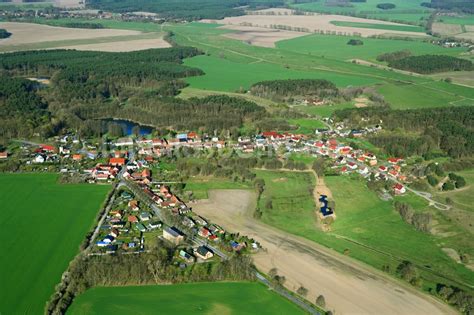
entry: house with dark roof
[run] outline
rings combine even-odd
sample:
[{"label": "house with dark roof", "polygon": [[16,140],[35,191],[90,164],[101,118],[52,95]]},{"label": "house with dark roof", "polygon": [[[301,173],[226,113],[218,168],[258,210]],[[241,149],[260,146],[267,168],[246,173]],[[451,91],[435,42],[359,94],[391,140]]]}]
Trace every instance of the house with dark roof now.
[{"label": "house with dark roof", "polygon": [[170,227],[163,230],[163,238],[171,242],[176,245],[179,245],[184,239],[184,234],[179,230],[175,227]]},{"label": "house with dark roof", "polygon": [[205,246],[199,246],[198,248],[194,250],[195,255],[200,258],[204,260],[206,260],[211,258],[215,255],[214,254],[210,249]]}]

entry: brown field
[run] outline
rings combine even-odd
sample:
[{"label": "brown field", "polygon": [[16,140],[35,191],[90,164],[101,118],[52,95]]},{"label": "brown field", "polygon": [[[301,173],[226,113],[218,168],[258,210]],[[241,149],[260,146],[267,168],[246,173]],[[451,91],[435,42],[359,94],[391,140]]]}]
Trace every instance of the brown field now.
[{"label": "brown field", "polygon": [[72,49],[87,51],[96,51],[119,52],[125,52],[141,50],[156,48],[167,48],[172,46],[167,42],[161,38],[156,38],[154,39],[141,39],[125,41],[112,42],[93,44],[76,45],[59,47],[57,48]]},{"label": "brown field", "polygon": [[85,6],[85,0],[54,0],[54,6],[62,8],[84,8]]},{"label": "brown field", "polygon": [[256,200],[255,194],[251,191],[245,190],[214,190],[209,192],[210,199],[197,202],[193,207],[196,212],[233,231],[238,231],[242,234],[250,236],[262,244],[264,250],[254,256],[254,261],[258,269],[267,272],[272,268],[277,268],[279,274],[286,277],[285,286],[291,290],[295,290],[302,285],[309,290],[307,297],[308,301],[314,301],[317,296],[321,294],[325,296],[328,309],[334,310],[339,314],[450,314],[456,313],[452,309],[438,301],[404,284],[399,282],[376,270],[310,241],[268,226],[254,219],[252,215]]},{"label": "brown field", "polygon": [[[227,17],[221,20],[202,20],[202,22],[242,26],[251,26],[261,28],[271,28],[270,25],[282,25],[294,28],[303,28],[310,32],[318,31],[334,31],[348,34],[359,33],[365,37],[373,35],[394,34],[408,36],[414,36],[413,32],[383,30],[379,29],[373,29],[337,26],[330,23],[332,21],[338,21],[357,22],[377,24],[404,25],[396,23],[369,19],[358,18],[348,16],[315,14],[313,15],[293,15],[291,10],[283,9],[269,9],[256,12],[260,14],[254,12],[248,15],[233,17]],[[267,15],[269,11],[280,12],[280,15]],[[416,32],[416,36],[426,36],[426,34]]]},{"label": "brown field", "polygon": [[140,50],[152,48],[161,48],[170,46],[167,42],[162,39],[162,35],[158,33],[143,33],[139,31],[108,29],[85,29],[58,27],[29,23],[1,22],[0,28],[4,28],[13,34],[10,38],[4,39],[0,41],[0,51],[4,52],[11,51],[35,49],[63,48],[83,50],[118,51],[127,51]]},{"label": "brown field", "polygon": [[433,23],[432,28],[433,33],[437,33],[443,35],[452,35],[459,34],[463,32],[461,25],[454,24],[440,23]]},{"label": "brown field", "polygon": [[275,47],[275,42],[282,40],[290,39],[301,36],[308,35],[303,32],[288,31],[284,30],[268,29],[256,27],[252,27],[233,25],[226,25],[219,28],[234,30],[236,33],[230,33],[222,35],[232,39],[240,40],[248,43],[252,45],[264,47]]}]

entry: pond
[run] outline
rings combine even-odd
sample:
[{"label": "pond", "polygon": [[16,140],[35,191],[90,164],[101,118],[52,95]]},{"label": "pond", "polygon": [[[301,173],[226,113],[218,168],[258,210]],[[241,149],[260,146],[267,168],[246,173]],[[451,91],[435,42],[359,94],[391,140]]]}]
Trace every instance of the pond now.
[{"label": "pond", "polygon": [[140,124],[128,120],[114,119],[103,119],[102,121],[108,123],[112,122],[121,126],[122,126],[125,135],[132,135],[132,131],[135,126],[137,126],[140,128],[139,131],[139,135],[142,136],[151,134],[153,130],[153,127],[140,125]]}]

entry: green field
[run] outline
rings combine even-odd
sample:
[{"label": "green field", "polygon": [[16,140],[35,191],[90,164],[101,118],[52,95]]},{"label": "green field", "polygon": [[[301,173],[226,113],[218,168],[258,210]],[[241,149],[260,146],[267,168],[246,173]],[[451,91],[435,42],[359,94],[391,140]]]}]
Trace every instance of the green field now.
[{"label": "green field", "polygon": [[371,18],[394,21],[417,23],[429,16],[430,9],[421,6],[420,4],[426,1],[420,0],[394,0],[386,1],[396,5],[396,9],[387,10],[383,10],[376,7],[382,1],[378,0],[369,0],[359,3],[353,2],[348,6],[335,6],[326,5],[326,1],[322,0],[318,1],[296,4],[291,4],[290,7],[302,10],[338,14],[352,14],[363,15]]},{"label": "green field", "polygon": [[346,103],[341,103],[332,105],[314,106],[303,106],[293,107],[305,113],[313,116],[326,117],[330,117],[334,111],[347,108],[355,108],[353,102],[344,102]]},{"label": "green field", "polygon": [[291,132],[302,134],[310,135],[314,134],[316,128],[327,128],[327,126],[323,124],[320,120],[314,119],[305,119],[302,118],[298,119],[290,119],[289,122],[291,125],[295,125],[299,128]]},{"label": "green field", "polygon": [[[448,278],[460,283],[473,285],[474,281],[474,273],[463,266],[456,263],[441,250],[436,237],[416,231],[413,227],[403,222],[398,213],[394,211],[391,201],[383,201],[374,193],[367,189],[363,181],[358,178],[352,179],[346,176],[332,176],[324,178],[335,199],[337,220],[332,224],[332,231],[328,233],[321,232],[316,226],[315,203],[313,197],[308,191],[314,184],[315,180],[311,173],[271,171],[257,171],[257,177],[265,179],[265,189],[259,204],[263,212],[262,220],[266,223],[296,235],[304,237],[322,244],[341,252],[347,249],[351,256],[377,268],[381,268],[385,264],[390,265],[393,271],[401,260],[408,259],[421,267],[425,276],[430,279],[430,283],[425,283],[426,287],[431,286],[433,282],[440,281],[440,276]],[[427,208],[427,204],[422,200],[416,197],[408,195],[400,198],[421,210]],[[271,210],[266,210],[265,205],[270,197],[273,206]],[[467,244],[456,244],[461,247]]]},{"label": "green field", "polygon": [[330,35],[319,35],[313,34],[305,36],[278,42],[277,46],[279,49],[329,58],[342,60],[357,59],[361,59],[373,62],[377,62],[376,57],[380,54],[402,50],[410,50],[414,55],[431,54],[442,54],[458,56],[467,50],[463,48],[446,48],[436,45],[418,40],[408,41],[400,40],[365,38],[361,39],[364,44],[360,46],[350,46],[346,44],[351,37]]},{"label": "green field", "polygon": [[1,272],[0,299],[0,314],[42,314],[46,302],[54,291],[54,287],[60,280],[69,263],[79,250],[79,246],[85,235],[91,228],[97,212],[111,186],[81,185],[61,185],[56,182],[58,175],[48,174],[16,174],[12,175],[0,174],[0,201],[2,205],[0,209],[0,236],[3,252],[0,259]]},{"label": "green field", "polygon": [[193,178],[186,182],[185,191],[192,191],[194,198],[199,199],[208,199],[208,190],[217,189],[248,189],[252,188],[250,183],[235,182],[229,179],[221,178],[210,177],[210,178],[203,177],[199,178]]},{"label": "green field", "polygon": [[438,19],[444,23],[451,24],[470,25],[474,25],[474,15],[467,15],[463,16],[456,17],[448,16],[442,16]]},{"label": "green field", "polygon": [[67,314],[73,315],[92,314],[104,315],[155,314],[250,314],[304,314],[304,312],[295,305],[267,289],[263,284],[242,282],[228,283],[201,283],[155,286],[107,287],[101,287],[90,289],[76,299],[70,308]]},{"label": "green field", "polygon": [[459,175],[464,177],[466,181],[466,186],[461,189],[447,192],[440,192],[437,194],[440,199],[444,201],[447,197],[453,200],[453,206],[459,209],[472,212],[474,213],[474,205],[473,201],[474,191],[474,169],[469,169],[471,170],[467,170],[456,172],[455,173]]},{"label": "green field", "polygon": [[418,32],[424,33],[425,32],[424,28],[419,26],[403,25],[380,24],[368,23],[355,22],[341,21],[331,21],[331,24],[338,26],[347,27],[365,28],[372,29],[378,29],[395,31]]}]

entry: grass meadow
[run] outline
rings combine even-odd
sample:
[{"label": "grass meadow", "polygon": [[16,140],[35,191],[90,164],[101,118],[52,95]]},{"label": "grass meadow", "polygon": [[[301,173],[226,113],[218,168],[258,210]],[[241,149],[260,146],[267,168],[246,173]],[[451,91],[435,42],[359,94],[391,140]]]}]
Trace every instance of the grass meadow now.
[{"label": "grass meadow", "polygon": [[235,182],[229,179],[224,178],[206,177],[197,177],[193,178],[186,182],[185,191],[192,191],[195,199],[208,199],[208,190],[217,189],[251,189],[251,183]]},{"label": "grass meadow", "polygon": [[360,46],[350,46],[346,44],[351,37],[331,35],[312,34],[288,40],[281,41],[276,44],[279,49],[308,54],[316,56],[323,56],[327,58],[343,60],[356,59],[366,60],[372,62],[377,62],[376,57],[381,54],[388,52],[392,52],[406,49],[411,51],[414,55],[431,54],[443,54],[457,56],[467,50],[463,48],[446,48],[418,40],[408,41],[402,40],[366,38],[361,39],[364,44]]},{"label": "grass meadow", "polygon": [[270,315],[277,314],[304,314],[304,312],[295,305],[279,296],[260,283],[238,282],[229,283],[225,282],[216,283],[197,283],[155,286],[105,287],[98,287],[89,290],[77,298],[70,308],[67,314],[73,315],[92,314],[102,315],[155,314],[249,314],[261,315],[266,314]]},{"label": "grass meadow", "polygon": [[0,210],[0,238],[2,242],[2,254],[0,260],[1,274],[0,297],[0,314],[42,314],[46,302],[54,291],[54,287],[60,280],[69,263],[79,250],[79,245],[93,225],[94,219],[105,196],[111,186],[81,185],[62,185],[57,183],[57,175],[51,174],[0,174],[0,201],[1,205]]},{"label": "grass meadow", "polygon": [[357,14],[364,15],[371,18],[400,22],[419,23],[430,15],[430,9],[421,6],[420,4],[426,1],[420,0],[392,0],[387,2],[395,4],[396,8],[389,10],[383,10],[376,7],[377,3],[382,3],[378,0],[368,0],[365,2],[350,2],[351,6],[334,6],[326,5],[326,1],[319,1],[296,4],[292,4],[291,7],[303,10],[336,14]]},{"label": "grass meadow", "polygon": [[[337,219],[332,225],[332,231],[327,233],[322,232],[317,226],[315,208],[315,204],[312,193],[315,179],[311,173],[272,171],[257,170],[257,177],[265,179],[265,189],[260,200],[259,206],[263,211],[262,221],[266,223],[296,235],[304,237],[334,249],[340,252],[346,251],[350,256],[380,269],[384,265],[390,265],[392,273],[401,260],[409,260],[420,266],[425,278],[430,279],[425,284],[425,288],[432,287],[436,281],[454,281],[464,284],[472,285],[474,281],[474,273],[466,268],[456,263],[443,252],[434,236],[416,231],[413,227],[403,222],[398,213],[394,211],[391,201],[382,201],[376,194],[369,190],[361,179],[344,176],[325,177],[325,182],[333,194]],[[422,200],[409,195],[404,198],[419,209],[424,209],[428,205]],[[270,198],[272,202],[272,208],[268,210],[265,206]]]},{"label": "grass meadow", "polygon": [[333,21],[330,23],[337,26],[348,27],[364,28],[373,29],[378,29],[394,31],[399,31],[414,32],[423,33],[425,32],[424,28],[420,26],[404,25],[381,24],[367,23],[358,22],[338,21]]}]

